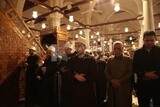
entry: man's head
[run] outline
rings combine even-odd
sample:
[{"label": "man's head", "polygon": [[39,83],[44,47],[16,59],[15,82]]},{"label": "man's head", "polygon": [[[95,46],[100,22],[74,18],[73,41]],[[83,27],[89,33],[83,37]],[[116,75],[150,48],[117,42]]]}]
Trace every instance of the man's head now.
[{"label": "man's head", "polygon": [[75,45],[75,50],[80,54],[84,53],[84,52],[86,48],[85,43],[86,45],[86,39],[81,37],[80,37],[76,40]]},{"label": "man's head", "polygon": [[47,50],[47,56],[51,56],[55,54],[55,47],[53,46],[49,46]]},{"label": "man's head", "polygon": [[156,35],[154,31],[145,31],[143,35],[144,46],[148,49],[150,49],[154,46],[156,39]]},{"label": "man's head", "polygon": [[119,41],[115,41],[117,42],[114,42],[113,47],[114,51],[114,55],[117,56],[121,56],[123,53],[123,43]]},{"label": "man's head", "polygon": [[72,52],[72,45],[69,41],[67,42],[66,42],[64,46],[64,50],[66,55],[70,55]]}]

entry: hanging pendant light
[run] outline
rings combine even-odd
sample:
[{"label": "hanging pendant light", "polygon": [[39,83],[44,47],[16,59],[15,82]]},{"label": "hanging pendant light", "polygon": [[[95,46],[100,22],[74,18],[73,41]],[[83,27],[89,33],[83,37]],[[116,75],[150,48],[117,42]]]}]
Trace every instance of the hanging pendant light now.
[{"label": "hanging pendant light", "polygon": [[37,11],[33,11],[32,16],[33,18],[37,18],[38,16],[38,12]]},{"label": "hanging pendant light", "polygon": [[120,11],[120,4],[119,3],[115,3],[114,6],[114,11],[116,12]]}]

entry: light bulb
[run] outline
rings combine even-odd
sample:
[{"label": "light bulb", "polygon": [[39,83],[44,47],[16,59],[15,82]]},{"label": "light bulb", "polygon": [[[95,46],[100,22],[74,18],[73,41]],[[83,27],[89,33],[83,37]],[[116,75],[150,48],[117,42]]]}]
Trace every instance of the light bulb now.
[{"label": "light bulb", "polygon": [[81,36],[83,33],[81,29],[79,33]]},{"label": "light bulb", "polygon": [[96,35],[100,35],[100,33],[98,32],[96,32]]},{"label": "light bulb", "polygon": [[92,34],[91,37],[92,40],[94,38]]},{"label": "light bulb", "polygon": [[119,3],[115,3],[114,5],[115,7],[114,8],[115,12],[121,11],[120,10],[120,4]]},{"label": "light bulb", "polygon": [[79,37],[77,33],[75,36],[75,38],[78,38]]},{"label": "light bulb", "polygon": [[127,26],[125,29],[125,32],[128,32],[129,30]]},{"label": "light bulb", "polygon": [[158,23],[158,27],[160,28],[160,23]]},{"label": "light bulb", "polygon": [[70,30],[71,28],[71,26],[69,25],[67,25],[67,30]]},{"label": "light bulb", "polygon": [[44,23],[42,23],[42,28],[45,29],[46,28],[46,24]]},{"label": "light bulb", "polygon": [[69,16],[69,21],[71,22],[75,21],[74,20],[73,16]]},{"label": "light bulb", "polygon": [[37,11],[33,11],[32,16],[33,18],[37,18],[38,16],[38,12]]}]

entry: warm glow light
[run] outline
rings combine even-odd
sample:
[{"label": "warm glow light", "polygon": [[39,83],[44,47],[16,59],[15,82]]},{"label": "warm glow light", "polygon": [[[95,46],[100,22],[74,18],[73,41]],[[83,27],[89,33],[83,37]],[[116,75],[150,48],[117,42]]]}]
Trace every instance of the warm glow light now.
[{"label": "warm glow light", "polygon": [[45,29],[46,28],[46,24],[44,23],[42,23],[42,28]]},{"label": "warm glow light", "polygon": [[98,40],[99,41],[100,41],[99,37]]},{"label": "warm glow light", "polygon": [[132,49],[135,50],[136,50],[136,46],[134,45],[132,45]]},{"label": "warm glow light", "polygon": [[38,12],[37,11],[33,11],[32,16],[33,18],[37,18],[38,16]]},{"label": "warm glow light", "polygon": [[75,21],[74,20],[73,16],[69,16],[69,21],[71,22]]},{"label": "warm glow light", "polygon": [[30,34],[28,34],[27,37],[30,38]]},{"label": "warm glow light", "polygon": [[158,23],[158,27],[160,28],[160,23]]},{"label": "warm glow light", "polygon": [[22,30],[22,34],[25,34],[26,33],[25,30]]},{"label": "warm glow light", "polygon": [[115,2],[114,7],[115,12],[116,12],[120,11],[120,4],[118,3],[116,3]]},{"label": "warm glow light", "polygon": [[125,29],[125,32],[128,32],[129,30],[127,26]]},{"label": "warm glow light", "polygon": [[93,43],[95,44],[96,42],[94,39]]},{"label": "warm glow light", "polygon": [[98,32],[96,32],[96,35],[100,35],[100,33]]},{"label": "warm glow light", "polygon": [[81,36],[83,33],[81,29],[79,33]]},{"label": "warm glow light", "polygon": [[95,36],[91,35],[91,39],[95,38],[93,37]]},{"label": "warm glow light", "polygon": [[155,41],[156,44],[160,43],[158,42],[160,41]]},{"label": "warm glow light", "polygon": [[70,30],[71,28],[71,26],[69,25],[67,25],[67,30]]},{"label": "warm glow light", "polygon": [[79,37],[77,33],[75,36],[75,38],[78,38]]},{"label": "warm glow light", "polygon": [[130,42],[133,38],[131,37],[129,37]]}]

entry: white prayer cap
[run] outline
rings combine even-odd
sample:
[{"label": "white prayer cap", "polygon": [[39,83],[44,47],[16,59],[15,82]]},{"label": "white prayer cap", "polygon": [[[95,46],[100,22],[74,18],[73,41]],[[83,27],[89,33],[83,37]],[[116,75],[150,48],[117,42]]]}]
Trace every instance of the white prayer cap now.
[{"label": "white prayer cap", "polygon": [[36,48],[34,46],[32,46],[30,47],[28,48],[34,51],[36,51]]},{"label": "white prayer cap", "polygon": [[54,46],[50,46],[49,45],[48,50],[55,52],[55,47]]}]

